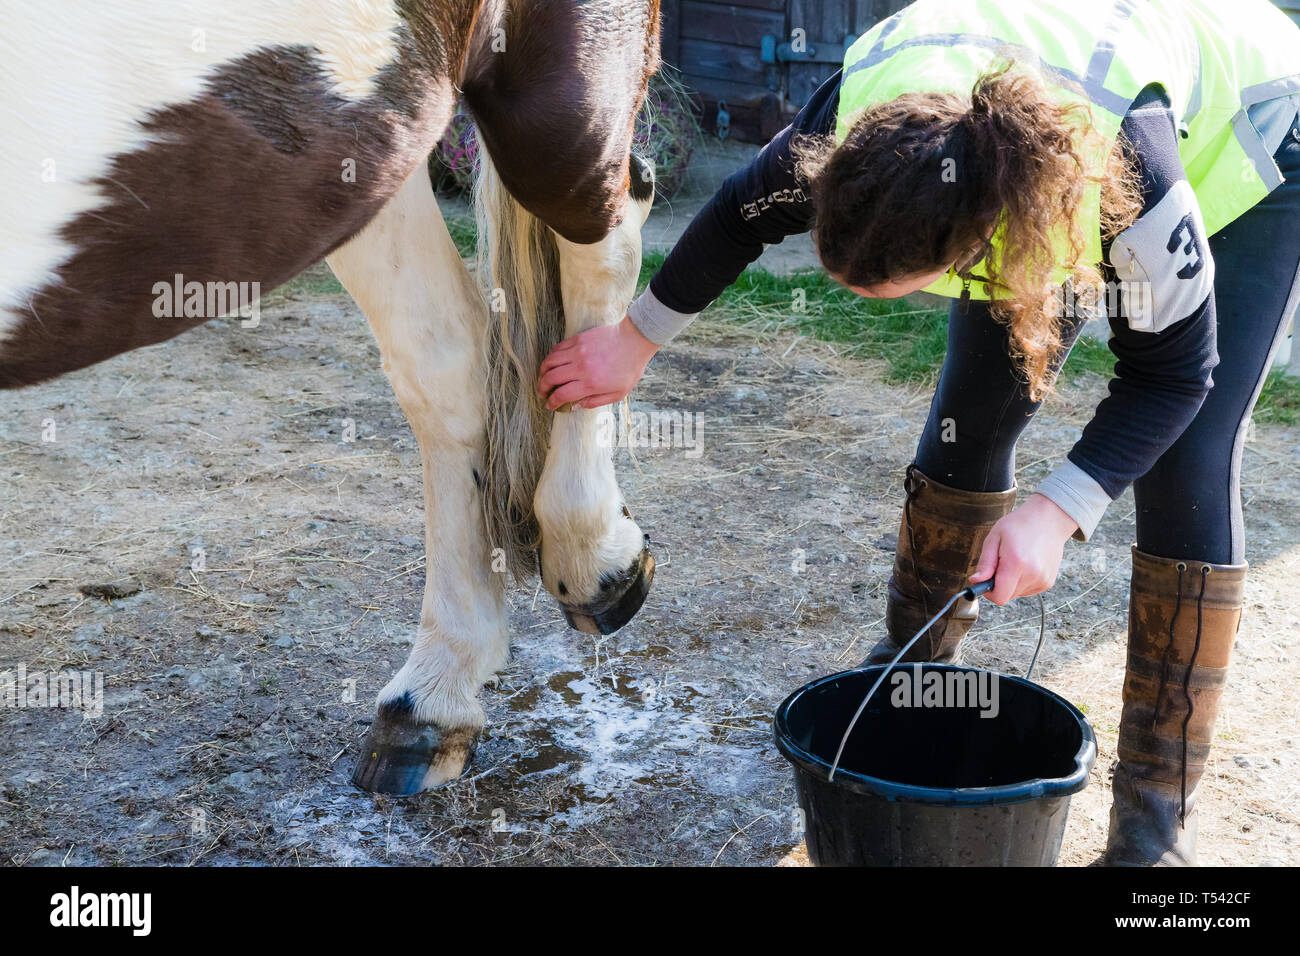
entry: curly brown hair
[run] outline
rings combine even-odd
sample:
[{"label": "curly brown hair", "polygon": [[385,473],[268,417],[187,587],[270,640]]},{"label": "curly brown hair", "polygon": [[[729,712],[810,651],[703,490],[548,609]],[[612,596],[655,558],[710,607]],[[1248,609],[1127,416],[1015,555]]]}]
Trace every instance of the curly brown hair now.
[{"label": "curly brown hair", "polygon": [[[824,267],[849,286],[868,286],[978,261],[996,233],[1000,254],[986,257],[973,280],[984,283],[995,315],[1008,326],[1012,355],[1022,369],[1030,397],[1038,401],[1050,391],[1061,352],[1062,294],[1054,272],[1063,266],[1084,305],[1101,286],[1097,264],[1085,262],[1084,199],[1091,183],[1102,182],[1102,237],[1108,240],[1132,222],[1141,210],[1140,179],[1131,149],[1120,139],[1104,170],[1090,169],[1086,144],[1095,133],[1086,104],[1060,104],[1039,76],[1007,61],[977,79],[969,98],[938,92],[910,93],[863,111],[838,147],[832,137],[806,138],[797,145],[800,175],[808,182],[814,207],[813,238]],[[1059,261],[1064,238],[1068,261]]]}]

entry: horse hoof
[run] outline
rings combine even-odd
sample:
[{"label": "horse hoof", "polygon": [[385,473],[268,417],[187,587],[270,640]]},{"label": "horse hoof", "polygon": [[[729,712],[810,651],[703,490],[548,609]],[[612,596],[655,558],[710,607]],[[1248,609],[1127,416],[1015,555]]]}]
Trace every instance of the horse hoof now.
[{"label": "horse hoof", "polygon": [[601,588],[600,598],[586,605],[561,605],[569,626],[582,632],[592,634],[609,634],[618,630],[634,617],[643,604],[652,584],[656,561],[647,548],[643,548],[631,566]]},{"label": "horse hoof", "polygon": [[441,729],[431,724],[419,724],[387,715],[381,710],[367,735],[361,757],[351,777],[353,785],[367,791],[406,797],[436,787],[460,776],[468,764],[477,743],[477,731],[470,728]]}]

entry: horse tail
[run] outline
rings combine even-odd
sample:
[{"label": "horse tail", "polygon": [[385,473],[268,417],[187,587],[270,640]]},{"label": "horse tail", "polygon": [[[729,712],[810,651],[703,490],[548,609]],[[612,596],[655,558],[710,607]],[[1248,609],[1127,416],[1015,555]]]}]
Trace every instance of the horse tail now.
[{"label": "horse tail", "polygon": [[536,385],[542,359],[564,336],[565,324],[561,292],[558,249],[551,229],[523,208],[505,188],[481,140],[478,145],[479,166],[474,185],[477,232],[477,270],[489,308],[486,336],[487,398],[486,476],[483,497],[486,530],[492,547],[503,549],[508,569],[521,580],[536,573],[540,533],[532,501],[545,461],[552,415],[537,394]]}]

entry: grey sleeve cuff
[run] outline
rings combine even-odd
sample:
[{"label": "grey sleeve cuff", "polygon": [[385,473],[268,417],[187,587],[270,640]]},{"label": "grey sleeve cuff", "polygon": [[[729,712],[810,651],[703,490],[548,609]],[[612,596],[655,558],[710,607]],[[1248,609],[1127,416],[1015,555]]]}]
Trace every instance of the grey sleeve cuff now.
[{"label": "grey sleeve cuff", "polygon": [[654,296],[648,286],[643,293],[629,305],[628,315],[634,326],[648,339],[655,344],[661,346],[665,345],[695,319],[698,313],[688,314],[677,312],[667,307]]},{"label": "grey sleeve cuff", "polygon": [[1054,470],[1037,488],[1035,492],[1048,498],[1070,516],[1079,526],[1073,537],[1078,540],[1088,542],[1111,499],[1097,481],[1072,462],[1067,460]]}]

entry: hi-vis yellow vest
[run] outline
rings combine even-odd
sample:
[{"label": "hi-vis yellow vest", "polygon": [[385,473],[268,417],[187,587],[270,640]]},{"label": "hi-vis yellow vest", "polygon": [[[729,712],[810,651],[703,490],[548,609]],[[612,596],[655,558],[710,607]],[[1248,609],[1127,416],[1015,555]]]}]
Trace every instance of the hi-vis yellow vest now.
[{"label": "hi-vis yellow vest", "polygon": [[[1209,234],[1214,234],[1266,196],[1284,179],[1245,111],[1254,104],[1300,91],[1300,29],[1267,0],[918,0],[860,37],[845,54],[836,136],[842,142],[860,111],[910,92],[935,91],[969,95],[978,77],[1005,58],[1037,67],[1061,102],[1087,105],[1095,132],[1087,152],[1095,172],[1101,174],[1129,106],[1145,86],[1156,82],[1166,89],[1180,123],[1180,154]],[[1086,196],[1087,261],[1101,261],[1099,185],[1094,185]],[[952,273],[926,290],[951,297],[960,296],[963,281]],[[973,297],[988,298],[987,290],[977,280],[968,289]]]}]

